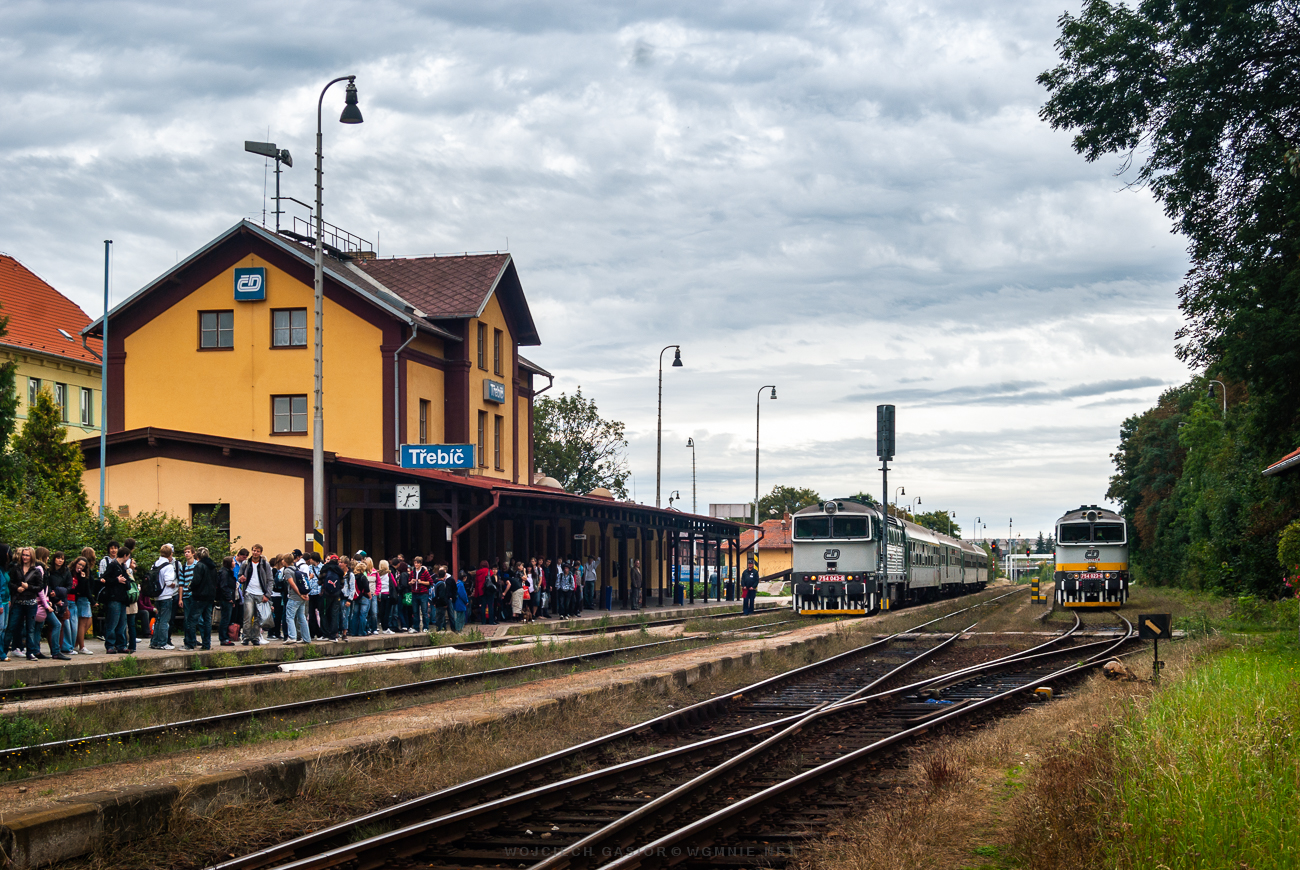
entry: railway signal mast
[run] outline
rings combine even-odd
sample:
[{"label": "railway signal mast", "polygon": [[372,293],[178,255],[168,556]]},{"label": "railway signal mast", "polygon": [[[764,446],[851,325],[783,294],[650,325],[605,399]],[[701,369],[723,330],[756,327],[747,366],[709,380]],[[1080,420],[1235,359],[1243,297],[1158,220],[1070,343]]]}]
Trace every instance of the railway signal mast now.
[{"label": "railway signal mast", "polygon": [[882,473],[882,520],[881,538],[879,550],[881,562],[879,574],[883,579],[880,591],[881,599],[885,608],[889,608],[888,541],[888,507],[889,501],[888,490],[888,462],[894,457],[895,447],[895,405],[877,405],[877,454],[882,463],[881,469]]}]

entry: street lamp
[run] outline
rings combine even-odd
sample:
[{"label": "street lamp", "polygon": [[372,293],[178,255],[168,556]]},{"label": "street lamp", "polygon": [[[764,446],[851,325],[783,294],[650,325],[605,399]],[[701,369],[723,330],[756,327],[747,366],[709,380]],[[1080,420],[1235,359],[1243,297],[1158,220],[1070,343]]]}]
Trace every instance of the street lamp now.
[{"label": "street lamp", "polygon": [[656,499],[655,506],[660,507],[662,434],[662,371],[663,365],[662,361],[664,352],[671,348],[675,349],[675,355],[671,366],[680,368],[682,364],[679,345],[670,345],[663,348],[659,355],[657,438],[656,463]]},{"label": "street lamp", "polygon": [[894,503],[895,511],[895,515],[899,514],[898,513],[898,499],[901,494],[905,494],[905,487],[901,486],[897,487],[896,486]]},{"label": "street lamp", "polygon": [[671,510],[674,500],[680,500],[681,496],[679,491],[675,490],[669,494],[668,501],[668,505]]},{"label": "street lamp", "polygon": [[956,512],[954,511],[948,511],[948,517],[950,521],[949,530],[949,535],[952,536],[955,524]]},{"label": "street lamp", "polygon": [[691,448],[692,454],[692,514],[698,514],[696,500],[697,496],[696,481],[696,462],[695,445],[692,437],[688,437],[687,446]]},{"label": "street lamp", "polygon": [[776,389],[774,385],[765,385],[757,390],[756,399],[756,444],[755,467],[755,498],[753,508],[753,523],[756,527],[759,523],[759,431],[762,390],[771,389],[770,399],[777,399]]},{"label": "street lamp", "polygon": [[1215,398],[1214,384],[1218,384],[1223,390],[1223,416],[1226,420],[1226,406],[1227,402],[1226,393],[1226,385],[1222,382],[1211,378],[1208,390],[1208,398]]},{"label": "street lamp", "polygon": [[324,504],[325,500],[323,422],[323,238],[322,234],[323,156],[322,118],[324,95],[333,84],[346,80],[348,84],[346,92],[346,103],[339,120],[345,124],[360,124],[364,120],[359,110],[354,74],[333,79],[322,89],[318,103],[318,120],[316,138],[316,179],[314,297],[315,310],[314,323],[314,399],[312,471],[313,475],[313,548],[319,555],[324,556]]},{"label": "street lamp", "polygon": [[919,496],[914,498],[911,502],[912,506],[909,512],[913,518],[913,522],[915,522],[916,513],[916,509],[921,503],[921,499]]},{"label": "street lamp", "polygon": [[972,540],[974,539],[975,535],[979,532],[979,528],[983,518],[977,516],[977,517],[972,528]]}]

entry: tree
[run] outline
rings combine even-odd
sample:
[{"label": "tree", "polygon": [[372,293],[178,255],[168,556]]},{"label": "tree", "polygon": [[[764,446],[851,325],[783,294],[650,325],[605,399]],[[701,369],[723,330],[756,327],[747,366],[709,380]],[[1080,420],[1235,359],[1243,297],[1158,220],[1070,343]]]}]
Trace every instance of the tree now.
[{"label": "tree", "polygon": [[[11,360],[0,363],[0,454],[7,453],[12,438],[17,426],[17,411],[19,402],[16,384],[17,363]],[[0,313],[0,340],[8,334],[9,316]]]},{"label": "tree", "polygon": [[1049,552],[1046,541],[1041,530],[1038,534],[1034,547],[1034,553],[1039,554],[1045,554]]},{"label": "tree", "polygon": [[955,522],[947,511],[935,510],[915,515],[911,520],[920,526],[954,537],[959,537],[961,529]]},{"label": "tree", "polygon": [[857,501],[870,506],[878,506],[878,502],[871,494],[860,491],[860,492],[849,497],[852,500]]},{"label": "tree", "polygon": [[62,413],[49,390],[43,389],[38,392],[35,402],[29,406],[27,419],[13,445],[14,452],[25,463],[29,489],[42,487],[55,494],[68,497],[81,508],[85,509],[86,501],[82,480],[84,464],[81,452],[77,445],[66,440]]},{"label": "tree", "polygon": [[1257,398],[1255,427],[1267,453],[1290,451],[1300,429],[1300,289],[1300,100],[1300,18],[1294,0],[1244,0],[1234,3],[1187,0],[1145,0],[1132,9],[1100,0],[1086,0],[1080,14],[1060,17],[1060,65],[1038,77],[1050,95],[1040,114],[1055,127],[1076,130],[1073,148],[1091,162],[1109,154],[1123,154],[1125,169],[1142,153],[1135,183],[1147,185],[1189,243],[1192,266],[1178,295],[1187,322],[1179,333],[1179,357],[1196,368],[1209,368],[1243,384]]},{"label": "tree", "polygon": [[775,518],[779,519],[786,513],[793,513],[808,505],[821,502],[822,498],[815,490],[808,488],[801,488],[779,485],[774,487],[770,493],[760,498],[759,505],[759,521]]},{"label": "tree", "polygon": [[623,422],[601,419],[595,401],[582,396],[580,385],[573,396],[562,393],[556,398],[545,396],[534,404],[534,446],[536,466],[539,472],[558,481],[566,491],[584,493],[599,487],[608,488],[617,498],[627,498],[626,484],[629,474],[625,453],[627,446]]}]

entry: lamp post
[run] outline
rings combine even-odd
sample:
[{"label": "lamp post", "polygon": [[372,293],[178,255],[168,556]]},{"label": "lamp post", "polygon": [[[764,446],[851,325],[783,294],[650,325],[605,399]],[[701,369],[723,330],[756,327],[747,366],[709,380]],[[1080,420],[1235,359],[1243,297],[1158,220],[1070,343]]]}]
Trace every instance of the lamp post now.
[{"label": "lamp post", "polygon": [[900,486],[895,488],[895,500],[894,498],[895,515],[899,514],[898,513],[898,499],[900,495],[905,494],[905,486]]},{"label": "lamp post", "polygon": [[697,506],[696,469],[696,462],[695,445],[692,437],[688,437],[687,446],[691,448],[692,456],[692,514],[698,514]]},{"label": "lamp post", "polygon": [[1226,385],[1219,380],[1211,379],[1208,389],[1208,397],[1213,398],[1214,396],[1214,384],[1218,384],[1223,389],[1223,416],[1226,420]]},{"label": "lamp post", "polygon": [[761,399],[763,390],[771,389],[770,398],[774,401],[777,397],[775,385],[765,385],[757,390],[756,399],[756,443],[755,466],[755,498],[753,508],[753,523],[756,527],[759,523],[759,429],[761,410]]},{"label": "lamp post", "polygon": [[104,240],[105,251],[104,288],[104,310],[102,324],[101,349],[101,403],[100,426],[100,469],[99,520],[102,525],[104,519],[106,492],[106,464],[108,392],[108,339],[109,323],[108,319],[110,295],[110,257],[112,240]]},{"label": "lamp post", "polygon": [[983,518],[977,516],[973,526],[972,527],[972,540],[974,539],[975,535],[979,532],[979,528]]},{"label": "lamp post", "polygon": [[911,504],[911,508],[909,512],[912,517],[912,521],[915,522],[916,513],[916,509],[922,502],[919,496],[912,499]]},{"label": "lamp post", "polygon": [[357,104],[358,100],[354,74],[333,79],[322,89],[318,102],[318,120],[316,138],[316,183],[314,293],[314,397],[312,469],[313,479],[313,548],[319,555],[324,556],[324,505],[325,501],[323,431],[323,236],[322,231],[323,157],[322,116],[324,95],[334,83],[347,80],[346,103],[339,120],[345,124],[360,124],[363,120]]},{"label": "lamp post", "polygon": [[956,511],[948,511],[949,525],[949,535],[951,536],[953,533],[955,525]]},{"label": "lamp post", "polygon": [[671,509],[675,500],[680,500],[681,496],[679,490],[674,490],[669,494],[668,499],[668,505],[669,509]]},{"label": "lamp post", "polygon": [[681,367],[682,364],[679,345],[670,345],[662,348],[659,357],[658,393],[657,436],[656,461],[656,495],[655,506],[660,507],[662,435],[662,381],[663,353],[670,348],[675,349],[675,354],[671,367]]}]

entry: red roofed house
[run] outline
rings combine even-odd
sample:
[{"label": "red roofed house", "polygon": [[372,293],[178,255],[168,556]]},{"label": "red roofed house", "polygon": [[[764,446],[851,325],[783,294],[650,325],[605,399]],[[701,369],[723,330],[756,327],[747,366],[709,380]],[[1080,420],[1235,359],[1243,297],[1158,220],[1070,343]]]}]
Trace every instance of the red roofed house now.
[{"label": "red roofed house", "polygon": [[0,339],[0,361],[13,361],[17,364],[16,385],[19,397],[18,424],[20,430],[28,408],[42,389],[50,392],[61,409],[69,440],[98,436],[101,375],[98,338],[84,343],[80,333],[90,322],[90,318],[74,303],[10,255],[0,253],[0,313],[9,318],[7,335]]},{"label": "red roofed house", "polygon": [[[674,528],[717,540],[736,536],[739,524],[618,502],[604,492],[570,493],[534,482],[532,405],[550,375],[519,352],[541,342],[510,253],[376,259],[364,241],[346,235],[353,250],[326,245],[323,294],[323,437],[325,456],[324,550],[348,554],[361,548],[378,557],[427,555],[450,564],[471,565],[483,558],[600,557],[602,585],[613,585],[624,599],[632,559],[640,559],[649,586],[663,580]],[[313,521],[314,251],[307,238],[241,221],[113,308],[108,314],[108,504],[119,511],[162,510],[188,518],[215,510],[244,547],[261,542],[270,553],[310,548]],[[83,442],[87,492],[98,493],[98,440]],[[453,470],[428,459],[455,453],[471,460]],[[83,329],[87,336],[103,335],[99,319]],[[402,447],[419,466],[402,468]]]},{"label": "red roofed house", "polygon": [[[763,534],[757,545],[758,555],[758,569],[761,576],[768,576],[792,569],[791,515],[787,513],[780,519],[767,520],[761,523]],[[741,532],[740,545],[742,549],[750,547],[758,533],[750,529]]]}]

